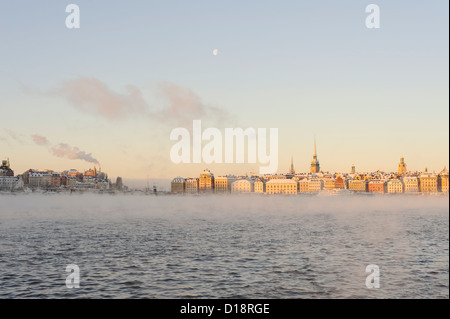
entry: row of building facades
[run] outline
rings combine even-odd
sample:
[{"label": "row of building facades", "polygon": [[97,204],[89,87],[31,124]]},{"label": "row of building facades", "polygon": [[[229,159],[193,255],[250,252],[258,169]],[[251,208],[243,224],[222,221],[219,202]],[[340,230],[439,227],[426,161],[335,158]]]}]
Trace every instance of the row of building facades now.
[{"label": "row of building facades", "polygon": [[19,175],[14,176],[14,172],[10,166],[9,160],[3,160],[0,169],[0,190],[4,190],[11,191],[26,188],[39,188],[43,189],[58,188],[87,189],[109,189],[113,187],[119,189],[123,187],[121,177],[117,178],[116,183],[112,184],[107,174],[95,168],[82,172],[72,169],[59,173],[51,170],[35,169],[30,169]]},{"label": "row of building facades", "polygon": [[404,174],[392,173],[387,174],[382,172],[366,173],[332,174],[320,172],[319,173],[299,174],[292,173],[281,175],[249,176],[234,177],[229,175],[216,177],[207,169],[197,178],[189,178],[175,177],[171,183],[171,193],[186,193],[190,194],[207,192],[222,193],[253,193],[282,194],[315,193],[326,190],[330,191],[347,189],[356,192],[385,193],[431,193],[444,192],[449,193],[449,174],[445,167],[439,174],[426,171],[419,173],[408,173]]}]

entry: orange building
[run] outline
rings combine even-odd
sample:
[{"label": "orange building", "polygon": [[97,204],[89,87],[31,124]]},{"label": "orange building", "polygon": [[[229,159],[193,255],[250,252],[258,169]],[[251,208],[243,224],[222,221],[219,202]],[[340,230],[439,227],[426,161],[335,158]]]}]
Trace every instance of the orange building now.
[{"label": "orange building", "polygon": [[342,177],[338,177],[337,179],[336,177],[335,184],[335,188],[340,189],[345,189],[345,182],[343,178]]},{"label": "orange building", "polygon": [[386,183],[382,181],[370,181],[368,184],[368,192],[379,193],[380,193],[384,194],[386,191]]}]

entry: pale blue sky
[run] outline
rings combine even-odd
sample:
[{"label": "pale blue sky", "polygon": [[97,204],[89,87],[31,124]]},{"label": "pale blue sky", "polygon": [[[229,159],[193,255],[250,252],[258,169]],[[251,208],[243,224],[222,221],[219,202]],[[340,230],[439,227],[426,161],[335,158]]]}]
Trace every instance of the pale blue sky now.
[{"label": "pale blue sky", "polygon": [[[323,170],[348,171],[352,163],[362,170],[394,170],[402,154],[411,169],[420,171],[426,166],[433,170],[440,170],[449,162],[448,61],[448,1],[116,1],[72,1],[81,8],[81,30],[68,30],[65,26],[65,6],[72,2],[56,1],[18,1],[3,3],[0,15],[0,103],[3,116],[9,119],[2,126],[4,138],[0,140],[0,157],[8,156],[14,159],[17,173],[31,167],[56,168],[88,168],[88,163],[53,157],[47,149],[32,144],[30,134],[44,135],[53,143],[68,143],[94,155],[112,175],[136,177],[149,174],[153,176],[193,175],[205,166],[175,165],[168,163],[170,146],[169,133],[173,126],[137,118],[114,122],[76,110],[64,99],[28,93],[23,86],[39,91],[48,91],[60,86],[62,82],[80,77],[94,77],[116,92],[122,93],[127,85],[138,86],[146,100],[157,104],[154,86],[165,81],[193,90],[205,104],[222,108],[232,114],[243,127],[278,127],[280,134],[280,172],[287,171],[292,153],[298,170],[307,171],[311,157],[313,135],[317,135],[319,156]],[[365,27],[365,6],[371,3],[379,4],[381,11],[381,29],[370,30]],[[254,167],[217,165],[212,167],[218,173],[244,173]],[[125,161],[131,164],[132,170],[119,165]],[[20,140],[13,139],[8,132],[14,132]],[[212,49],[219,49],[219,56],[213,56]]]}]

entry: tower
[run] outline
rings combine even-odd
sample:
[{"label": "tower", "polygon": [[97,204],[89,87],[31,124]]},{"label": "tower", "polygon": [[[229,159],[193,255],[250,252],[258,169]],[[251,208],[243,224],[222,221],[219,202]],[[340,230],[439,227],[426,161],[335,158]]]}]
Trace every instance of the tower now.
[{"label": "tower", "polygon": [[351,173],[354,174],[356,173],[356,169],[354,164],[352,164]]},{"label": "tower", "polygon": [[320,172],[320,166],[319,162],[317,158],[316,145],[316,140],[314,137],[314,149],[313,160],[311,162],[311,173],[316,173]]},{"label": "tower", "polygon": [[406,163],[404,161],[404,157],[401,157],[400,162],[398,165],[398,174],[401,175],[405,175],[407,171]]},{"label": "tower", "polygon": [[293,156],[291,156],[291,164],[289,174],[295,174],[295,172],[293,162]]}]

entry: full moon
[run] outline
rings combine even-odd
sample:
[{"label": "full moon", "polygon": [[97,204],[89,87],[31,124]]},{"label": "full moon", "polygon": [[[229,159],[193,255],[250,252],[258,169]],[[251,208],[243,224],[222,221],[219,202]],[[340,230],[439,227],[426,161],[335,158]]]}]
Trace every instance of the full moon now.
[{"label": "full moon", "polygon": [[214,49],[213,51],[213,55],[216,56],[218,55],[218,49]]}]

